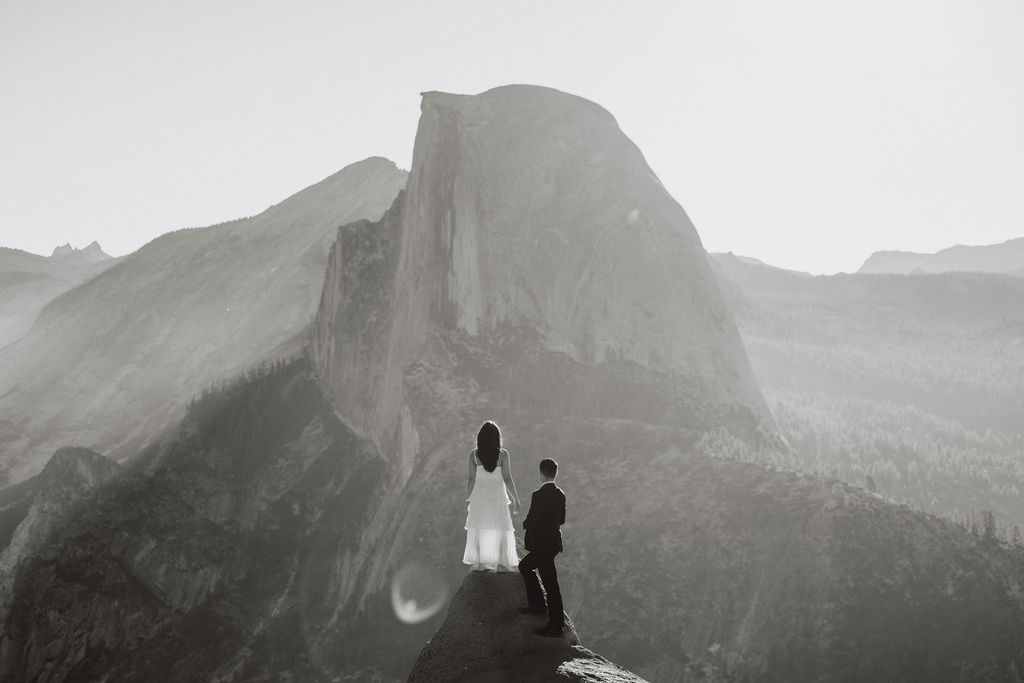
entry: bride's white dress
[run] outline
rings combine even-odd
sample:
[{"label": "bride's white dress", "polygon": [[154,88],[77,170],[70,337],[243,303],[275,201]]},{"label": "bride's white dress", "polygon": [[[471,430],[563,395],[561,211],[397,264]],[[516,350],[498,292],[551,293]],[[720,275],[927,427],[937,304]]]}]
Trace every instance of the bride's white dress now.
[{"label": "bride's white dress", "polygon": [[500,566],[510,569],[517,567],[519,560],[516,549],[514,531],[509,508],[510,501],[504,483],[500,466],[490,473],[478,462],[473,489],[468,500],[469,504],[466,525],[467,537],[463,562],[470,565],[481,565],[490,569],[495,569]]}]

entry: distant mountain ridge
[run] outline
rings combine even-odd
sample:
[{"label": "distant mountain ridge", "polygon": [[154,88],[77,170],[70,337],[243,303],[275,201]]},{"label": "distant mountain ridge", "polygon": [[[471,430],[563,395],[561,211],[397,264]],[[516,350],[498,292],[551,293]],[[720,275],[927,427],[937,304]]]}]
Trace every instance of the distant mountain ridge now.
[{"label": "distant mountain ridge", "polygon": [[860,273],[890,273],[897,274],[950,272],[957,271],[1004,273],[1020,277],[1024,276],[1024,237],[1009,240],[999,244],[974,246],[964,245],[956,245],[931,254],[901,251],[880,251],[873,254],[867,259],[858,271]]},{"label": "distant mountain ridge", "polygon": [[51,256],[64,258],[71,257],[76,257],[89,262],[98,262],[112,258],[104,252],[97,241],[94,241],[85,247],[80,249],[76,249],[67,243],[54,249]]},{"label": "distant mountain ridge", "polygon": [[[210,227],[174,231],[155,239],[88,282],[62,293],[41,311],[29,333],[0,350],[0,481],[18,482],[38,472],[56,449],[66,445],[84,445],[104,454],[127,455],[181,418],[186,403],[204,389],[266,360],[299,352],[321,291],[329,247],[340,225],[362,218],[379,218],[406,182],[406,173],[384,158],[373,157],[354,164],[252,217]],[[95,254],[94,247],[69,254],[58,248],[54,261]]]},{"label": "distant mountain ridge", "polygon": [[26,334],[43,308],[56,297],[113,266],[121,260],[105,254],[96,241],[81,250],[67,245],[55,248],[51,257],[46,257],[15,249],[0,247],[0,349]]}]

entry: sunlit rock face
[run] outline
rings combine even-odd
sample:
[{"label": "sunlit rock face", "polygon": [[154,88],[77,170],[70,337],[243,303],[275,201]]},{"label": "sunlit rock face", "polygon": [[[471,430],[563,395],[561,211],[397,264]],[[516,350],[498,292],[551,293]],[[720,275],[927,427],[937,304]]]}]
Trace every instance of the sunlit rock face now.
[{"label": "sunlit rock face", "polygon": [[75,443],[118,458],[131,452],[181,419],[186,402],[201,391],[262,361],[300,352],[319,300],[329,249],[339,225],[363,218],[379,219],[405,183],[406,173],[379,156],[356,163],[252,217],[201,229],[180,230],[160,236],[93,279],[63,294],[44,309],[29,334],[0,350],[0,485],[20,481],[38,472],[56,448]]},{"label": "sunlit rock face", "polygon": [[723,413],[747,413],[752,423],[767,416],[732,319],[710,271],[698,235],[683,209],[667,192],[607,110],[586,100],[548,88],[510,85],[475,96],[425,92],[408,187],[385,218],[376,225],[364,223],[342,228],[333,250],[313,343],[314,361],[346,422],[407,461],[418,446],[421,426],[409,385],[411,368],[418,362],[432,369],[452,369],[452,339],[489,343],[505,340],[505,348],[538,357],[511,360],[515,378],[473,376],[482,389],[503,392],[509,402],[536,402],[532,392],[570,398],[575,394],[602,395],[592,406],[566,405],[571,412],[613,417],[639,417],[628,385],[648,381],[644,376],[622,385],[621,378],[602,387],[586,386],[575,375],[558,384],[542,366],[557,354],[576,367],[628,367],[640,375],[651,371],[667,383],[677,405],[656,411],[698,427],[716,423]]},{"label": "sunlit rock face", "polygon": [[[586,100],[544,88],[512,86],[473,96],[425,93],[403,228],[408,245],[400,276],[405,285],[415,285],[414,308],[430,313],[430,320],[474,336],[492,333],[503,325],[534,327],[551,349],[563,351],[579,362],[598,362],[610,356],[654,366],[693,371],[705,379],[724,369],[707,357],[706,340],[727,316],[704,260],[698,236],[682,208],[667,193],[608,111]],[[713,391],[723,390],[715,379]]]}]

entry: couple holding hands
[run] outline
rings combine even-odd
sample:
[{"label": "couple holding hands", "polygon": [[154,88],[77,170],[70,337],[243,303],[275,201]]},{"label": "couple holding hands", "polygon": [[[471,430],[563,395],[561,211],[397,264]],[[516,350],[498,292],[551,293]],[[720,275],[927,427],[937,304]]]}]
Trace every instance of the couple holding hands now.
[{"label": "couple holding hands", "polygon": [[468,512],[465,528],[467,536],[463,562],[476,571],[511,571],[516,565],[524,579],[528,604],[521,609],[524,613],[548,615],[548,625],[533,632],[546,637],[560,637],[564,630],[565,618],[554,558],[563,549],[559,527],[565,522],[565,494],[555,483],[558,467],[554,460],[546,458],[539,463],[539,474],[543,484],[532,495],[529,511],[524,521],[526,554],[520,562],[517,553],[511,515],[520,512],[520,502],[511,471],[509,453],[501,447],[500,429],[489,420],[481,428],[477,436],[477,448],[469,455],[467,492]]}]

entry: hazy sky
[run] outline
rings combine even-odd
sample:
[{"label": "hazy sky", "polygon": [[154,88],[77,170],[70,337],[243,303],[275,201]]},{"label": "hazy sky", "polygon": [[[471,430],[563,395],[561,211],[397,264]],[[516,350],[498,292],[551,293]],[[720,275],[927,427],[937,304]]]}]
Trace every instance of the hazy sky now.
[{"label": "hazy sky", "polygon": [[933,251],[958,243],[984,245],[1024,235],[1024,1],[903,0],[696,2],[384,2],[265,2],[257,0],[0,0],[0,244],[45,254],[66,241],[79,248],[97,239],[109,254],[125,254],[164,232],[251,215],[361,158],[382,154],[408,169],[422,90],[475,93],[512,82],[546,85],[595,100],[609,110],[690,215],[707,249],[755,256],[772,264],[820,273],[855,270],[872,251],[883,249]]}]

